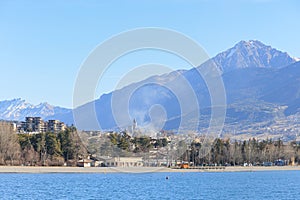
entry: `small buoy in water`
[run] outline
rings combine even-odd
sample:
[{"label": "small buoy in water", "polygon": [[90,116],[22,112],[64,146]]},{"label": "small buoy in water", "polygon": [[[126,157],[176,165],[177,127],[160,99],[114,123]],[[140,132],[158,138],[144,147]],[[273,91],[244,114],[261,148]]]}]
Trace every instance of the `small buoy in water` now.
[{"label": "small buoy in water", "polygon": [[166,176],[166,180],[170,179],[168,178],[170,177]]}]

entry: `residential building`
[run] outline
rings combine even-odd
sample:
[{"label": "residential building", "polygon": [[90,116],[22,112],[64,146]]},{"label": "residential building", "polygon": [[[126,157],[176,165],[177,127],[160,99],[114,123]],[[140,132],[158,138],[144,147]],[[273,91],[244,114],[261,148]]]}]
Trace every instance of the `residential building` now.
[{"label": "residential building", "polygon": [[26,117],[25,122],[19,122],[17,128],[17,129],[19,133],[42,133],[49,132],[58,133],[65,130],[66,126],[64,123],[59,121],[60,120],[55,120],[43,121],[41,117]]},{"label": "residential building", "polygon": [[65,125],[64,123],[59,121],[60,120],[49,120],[48,123],[48,131],[51,132],[57,133],[61,131],[64,131],[65,129]]}]

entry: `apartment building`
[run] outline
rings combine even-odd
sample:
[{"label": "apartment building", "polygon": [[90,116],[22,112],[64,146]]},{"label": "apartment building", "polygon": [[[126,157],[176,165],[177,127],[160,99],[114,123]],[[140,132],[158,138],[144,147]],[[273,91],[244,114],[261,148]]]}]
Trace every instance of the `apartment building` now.
[{"label": "apartment building", "polygon": [[25,122],[20,122],[18,125],[18,132],[21,133],[42,133],[49,132],[58,133],[65,130],[66,126],[64,123],[59,121],[60,120],[55,120],[43,121],[41,117],[26,117]]},{"label": "apartment building", "polygon": [[51,132],[57,133],[61,131],[64,131],[66,126],[65,125],[64,123],[59,121],[60,120],[49,120],[48,123],[48,131]]}]

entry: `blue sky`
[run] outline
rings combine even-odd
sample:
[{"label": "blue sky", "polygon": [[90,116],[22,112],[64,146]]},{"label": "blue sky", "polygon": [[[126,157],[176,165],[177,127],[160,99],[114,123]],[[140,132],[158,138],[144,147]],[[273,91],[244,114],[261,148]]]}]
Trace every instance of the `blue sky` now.
[{"label": "blue sky", "polygon": [[[287,52],[293,56],[300,57],[300,26],[299,22],[300,16],[300,1],[259,0],[223,1],[195,0],[189,1],[177,0],[149,1],[132,0],[124,1],[95,1],[91,0],[73,1],[34,1],[0,0],[0,83],[1,87],[0,100],[16,98],[22,98],[32,103],[48,102],[52,104],[67,107],[72,107],[72,95],[77,74],[83,61],[96,46],[112,36],[130,29],[142,27],[158,27],[176,30],[194,39],[212,56],[231,47],[240,40],[257,39],[276,48]],[[99,97],[102,93],[111,91],[122,73],[137,65],[150,62],[161,63],[171,66],[175,69],[182,68],[189,68],[188,64],[174,56],[156,53],[144,54],[140,52],[136,56],[132,55],[115,64],[107,75],[99,84],[94,97]]]}]

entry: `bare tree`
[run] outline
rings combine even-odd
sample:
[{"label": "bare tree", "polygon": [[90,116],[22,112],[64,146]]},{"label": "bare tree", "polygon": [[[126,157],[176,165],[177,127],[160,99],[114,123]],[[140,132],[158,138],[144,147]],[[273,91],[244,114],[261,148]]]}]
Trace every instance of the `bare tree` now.
[{"label": "bare tree", "polygon": [[14,126],[12,123],[8,122],[2,122],[4,121],[0,122],[0,164],[9,165],[14,165],[16,161],[19,162],[20,160],[20,147]]}]

